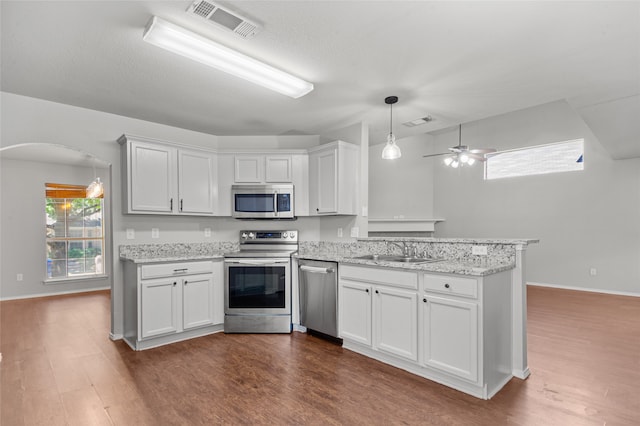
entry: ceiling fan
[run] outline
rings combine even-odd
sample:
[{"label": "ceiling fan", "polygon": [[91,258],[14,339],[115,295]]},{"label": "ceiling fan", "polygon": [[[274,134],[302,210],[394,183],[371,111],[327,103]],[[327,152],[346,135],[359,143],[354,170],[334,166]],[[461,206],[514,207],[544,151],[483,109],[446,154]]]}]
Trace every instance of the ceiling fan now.
[{"label": "ceiling fan", "polygon": [[444,153],[424,155],[423,157],[431,157],[445,155],[450,155],[443,160],[445,164],[454,168],[464,165],[472,165],[477,161],[486,161],[485,154],[496,152],[496,149],[492,148],[479,148],[471,149],[466,145],[461,145],[461,131],[462,123],[459,126],[459,142],[457,146],[448,148],[449,152]]}]

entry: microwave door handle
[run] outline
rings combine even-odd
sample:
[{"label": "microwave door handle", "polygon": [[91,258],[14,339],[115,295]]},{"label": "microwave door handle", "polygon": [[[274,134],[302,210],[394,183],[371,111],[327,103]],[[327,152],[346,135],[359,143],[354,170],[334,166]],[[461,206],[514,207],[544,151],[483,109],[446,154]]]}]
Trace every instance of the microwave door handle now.
[{"label": "microwave door handle", "polygon": [[277,201],[278,197],[278,191],[276,190],[274,191],[273,204],[274,202],[273,208],[274,216],[278,217],[278,211],[277,209],[278,205]]}]

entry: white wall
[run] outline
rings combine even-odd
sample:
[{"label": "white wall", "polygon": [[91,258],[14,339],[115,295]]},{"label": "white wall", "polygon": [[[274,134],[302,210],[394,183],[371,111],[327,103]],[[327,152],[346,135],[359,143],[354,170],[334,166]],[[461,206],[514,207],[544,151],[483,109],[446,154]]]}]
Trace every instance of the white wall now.
[{"label": "white wall", "polygon": [[430,147],[433,142],[433,136],[425,134],[404,138],[397,141],[402,153],[401,158],[394,160],[382,160],[381,153],[384,145],[382,144],[372,146],[369,151],[369,214],[371,218],[388,219],[400,216],[407,218],[433,218],[434,211],[433,202],[434,198],[433,175],[433,164],[422,156],[432,152]]},{"label": "white wall", "polygon": [[[94,179],[94,170],[90,168],[8,159],[2,158],[0,162],[0,226],[1,230],[0,249],[0,298],[5,299],[54,293],[69,292],[110,287],[110,279],[96,279],[44,284],[46,273],[45,218],[45,183],[49,182],[56,183],[85,185]],[[96,176],[101,178],[108,192],[108,169],[96,169]],[[17,274],[23,274],[23,281],[17,281]],[[108,221],[104,220],[105,230],[108,234]],[[105,220],[108,216],[107,203],[105,203]],[[110,241],[105,241],[107,248]],[[109,258],[104,259],[109,262]]]},{"label": "white wall", "polygon": [[[560,101],[463,125],[463,143],[475,147],[493,147],[500,150],[544,144],[580,138],[585,140],[585,171],[484,181],[482,165],[469,168],[453,169],[442,166],[439,159],[434,160],[434,206],[436,215],[445,218],[445,222],[436,225],[436,237],[487,237],[540,238],[540,243],[529,246],[527,254],[527,278],[529,282],[612,292],[640,294],[640,159],[612,160],[584,122],[567,103]],[[436,150],[457,144],[458,133],[456,129],[435,136]],[[596,268],[597,276],[590,276],[590,268]]]}]

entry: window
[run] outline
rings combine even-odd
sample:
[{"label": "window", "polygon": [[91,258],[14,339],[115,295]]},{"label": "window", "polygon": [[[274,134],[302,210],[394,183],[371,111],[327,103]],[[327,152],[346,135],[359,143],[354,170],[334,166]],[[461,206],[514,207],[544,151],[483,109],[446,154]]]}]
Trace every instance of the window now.
[{"label": "window", "polygon": [[497,179],[511,177],[553,173],[583,170],[584,166],[583,156],[584,148],[584,139],[578,139],[569,141],[538,146],[504,151],[488,154],[485,164],[485,180]]},{"label": "window", "polygon": [[83,278],[104,274],[103,262],[104,244],[103,219],[103,198],[86,198],[86,186],[46,183],[46,203],[45,207],[46,219],[47,277],[46,281],[52,281],[73,278]]}]

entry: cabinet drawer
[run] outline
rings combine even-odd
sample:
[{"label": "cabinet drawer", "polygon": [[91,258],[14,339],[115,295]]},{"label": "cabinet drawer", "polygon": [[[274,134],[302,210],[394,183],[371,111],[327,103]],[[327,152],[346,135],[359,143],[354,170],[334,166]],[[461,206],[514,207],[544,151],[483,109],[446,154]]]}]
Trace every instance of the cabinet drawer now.
[{"label": "cabinet drawer", "polygon": [[477,298],[477,289],[478,285],[477,280],[473,278],[469,278],[450,276],[429,275],[425,273],[424,278],[424,290],[429,291],[455,295],[473,298]]},{"label": "cabinet drawer", "polygon": [[212,273],[212,261],[200,261],[198,262],[191,262],[169,263],[163,264],[143,265],[141,268],[141,279],[147,279],[161,277],[186,275],[189,274]]},{"label": "cabinet drawer", "polygon": [[385,268],[366,267],[362,267],[346,265],[339,265],[339,274],[341,278],[346,278],[351,280],[382,284],[384,285],[398,287],[413,289],[418,289],[418,274],[415,272],[403,271]]}]

